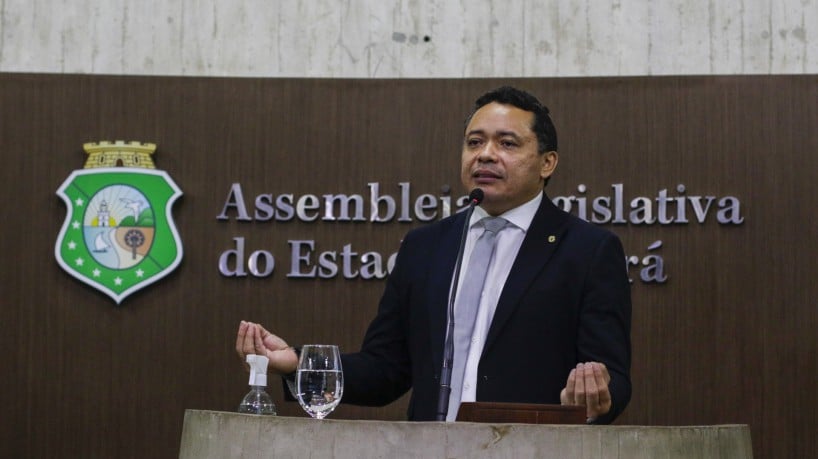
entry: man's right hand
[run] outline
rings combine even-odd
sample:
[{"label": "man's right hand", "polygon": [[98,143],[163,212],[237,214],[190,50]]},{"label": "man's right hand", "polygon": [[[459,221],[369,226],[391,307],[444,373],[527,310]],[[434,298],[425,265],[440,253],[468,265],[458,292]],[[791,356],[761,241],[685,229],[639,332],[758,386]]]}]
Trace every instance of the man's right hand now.
[{"label": "man's right hand", "polygon": [[268,372],[283,375],[294,372],[298,364],[298,359],[293,348],[288,346],[286,342],[277,336],[271,333],[259,324],[241,321],[237,334],[236,351],[248,372],[250,367],[246,362],[246,355],[251,354],[263,355],[269,359]]}]

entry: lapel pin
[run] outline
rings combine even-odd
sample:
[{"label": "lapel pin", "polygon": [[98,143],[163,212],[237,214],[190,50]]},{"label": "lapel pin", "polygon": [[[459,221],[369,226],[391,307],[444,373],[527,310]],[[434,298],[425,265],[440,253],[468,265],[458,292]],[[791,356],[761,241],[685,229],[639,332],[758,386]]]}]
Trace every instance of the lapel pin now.
[{"label": "lapel pin", "polygon": [[551,234],[548,238],[548,242],[550,243],[554,243],[556,240],[556,236],[552,235]]}]

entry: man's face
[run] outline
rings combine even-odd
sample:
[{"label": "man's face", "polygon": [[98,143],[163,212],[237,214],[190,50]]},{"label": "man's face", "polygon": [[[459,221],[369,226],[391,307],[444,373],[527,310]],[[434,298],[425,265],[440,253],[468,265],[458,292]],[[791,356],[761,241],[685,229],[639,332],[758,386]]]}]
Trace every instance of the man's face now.
[{"label": "man's face", "polygon": [[542,190],[545,179],[553,173],[557,163],[557,152],[538,153],[538,145],[536,135],[531,128],[534,114],[510,105],[505,105],[494,102],[482,107],[475,112],[466,128],[462,151],[461,179],[466,190],[470,191],[475,188],[480,188],[484,191],[485,197],[481,205],[490,215],[497,215],[525,203]]}]

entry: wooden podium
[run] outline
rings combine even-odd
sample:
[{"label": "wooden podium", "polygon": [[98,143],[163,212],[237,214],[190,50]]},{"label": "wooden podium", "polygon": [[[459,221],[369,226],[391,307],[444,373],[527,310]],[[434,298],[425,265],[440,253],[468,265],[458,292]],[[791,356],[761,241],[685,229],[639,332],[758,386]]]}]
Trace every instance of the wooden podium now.
[{"label": "wooden podium", "polygon": [[189,410],[185,413],[179,459],[238,458],[335,458],[474,458],[609,459],[699,459],[703,458],[742,459],[753,458],[749,427],[745,425],[663,427],[643,426],[608,426],[454,422],[391,422],[383,421],[317,420],[305,417],[260,416],[221,412]]},{"label": "wooden podium", "polygon": [[477,402],[463,402],[460,406],[457,417],[457,422],[508,423],[541,424],[586,424],[586,411],[584,407],[540,404]]}]

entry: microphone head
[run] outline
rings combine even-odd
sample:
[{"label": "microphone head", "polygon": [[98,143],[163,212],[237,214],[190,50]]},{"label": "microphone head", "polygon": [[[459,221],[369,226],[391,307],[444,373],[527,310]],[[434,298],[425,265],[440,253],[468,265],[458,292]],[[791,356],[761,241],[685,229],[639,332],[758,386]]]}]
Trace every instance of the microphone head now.
[{"label": "microphone head", "polygon": [[469,203],[475,206],[478,205],[482,202],[484,198],[484,194],[483,190],[479,188],[475,188],[470,192],[469,197]]}]

